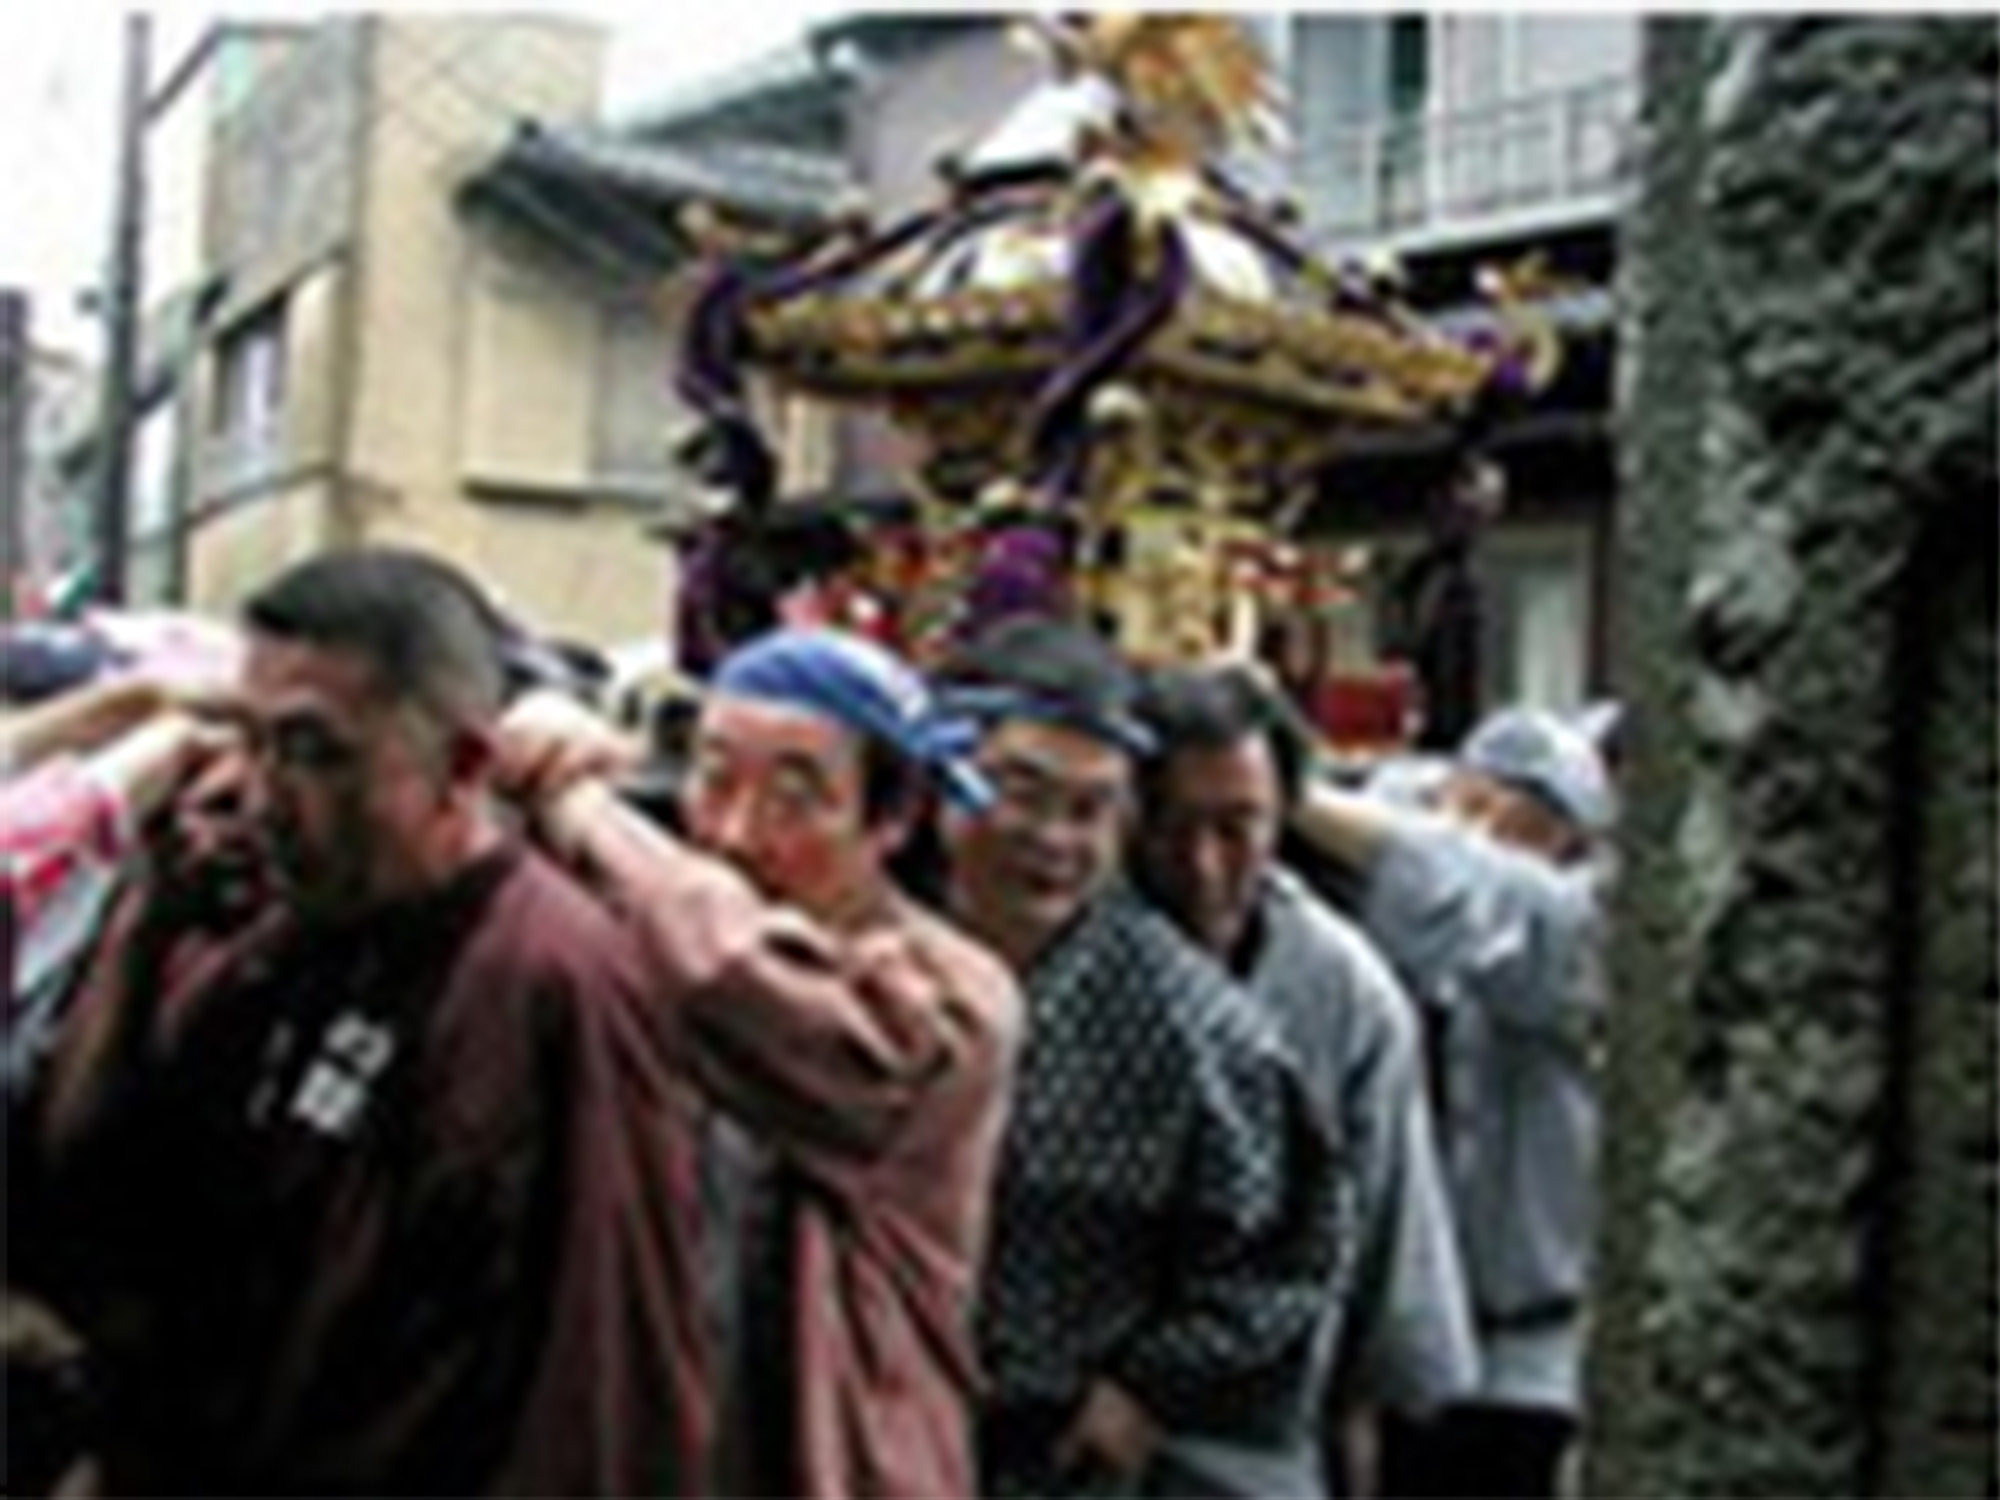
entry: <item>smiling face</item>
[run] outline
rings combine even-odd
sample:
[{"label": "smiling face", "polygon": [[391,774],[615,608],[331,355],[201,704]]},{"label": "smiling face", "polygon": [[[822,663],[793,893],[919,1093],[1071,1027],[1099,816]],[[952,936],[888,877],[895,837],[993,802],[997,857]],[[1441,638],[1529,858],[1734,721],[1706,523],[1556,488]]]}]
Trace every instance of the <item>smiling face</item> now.
[{"label": "smiling face", "polygon": [[904,831],[900,820],[868,820],[863,753],[857,737],[820,714],[722,693],[706,700],[696,727],[683,799],[689,834],[698,845],[732,863],[766,893],[837,926],[845,925],[879,902],[885,881],[884,863]]},{"label": "smiling face", "polygon": [[252,794],[264,824],[275,873],[287,898],[306,917],[341,917],[425,888],[453,860],[467,825],[466,800],[480,761],[468,736],[448,730],[382,690],[370,665],[354,653],[253,634],[244,668],[242,713],[255,764]]},{"label": "smiling face", "polygon": [[942,819],[954,914],[1019,967],[1034,958],[1076,915],[1116,869],[1130,802],[1131,769],[1127,754],[1095,738],[1056,725],[1014,719],[996,726],[983,741],[977,760],[997,793],[994,805],[979,815],[949,809]]}]

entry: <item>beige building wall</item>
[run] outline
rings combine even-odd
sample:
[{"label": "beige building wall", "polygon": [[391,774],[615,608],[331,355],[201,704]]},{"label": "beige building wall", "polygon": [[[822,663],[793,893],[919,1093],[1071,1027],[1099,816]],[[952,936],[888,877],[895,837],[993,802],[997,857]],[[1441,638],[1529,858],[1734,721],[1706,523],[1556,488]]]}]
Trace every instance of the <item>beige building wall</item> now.
[{"label": "beige building wall", "polygon": [[602,384],[631,374],[601,357],[608,330],[606,309],[571,277],[506,255],[490,238],[470,242],[457,466],[462,502],[454,545],[523,614],[562,634],[607,645],[657,631],[661,624],[666,552],[643,531],[653,513],[600,492],[595,440],[601,408],[614,397]]},{"label": "beige building wall", "polygon": [[[556,632],[605,644],[658,634],[670,613],[669,552],[645,533],[660,475],[606,471],[607,431],[629,429],[635,360],[608,355],[631,312],[566,258],[529,256],[459,210],[460,185],[499,151],[519,120],[594,117],[606,41],[600,28],[564,19],[383,13],[317,25],[221,127],[211,173],[210,260],[231,273],[232,293],[198,379],[201,445],[196,507],[206,514],[189,550],[188,593],[197,607],[226,611],[274,571],[328,546],[374,541],[431,547],[476,572],[525,616]],[[269,459],[226,450],[210,411],[228,334],[281,305],[285,311],[284,409]],[[284,177],[285,160],[310,162],[317,195]],[[663,337],[659,371],[646,359],[640,377],[665,381]]]},{"label": "beige building wall", "polygon": [[488,240],[469,241],[460,365],[463,371],[456,463],[468,487],[582,491],[591,478],[593,417],[601,322],[597,307],[575,283],[505,255]]},{"label": "beige building wall", "polygon": [[284,408],[281,423],[269,442],[245,447],[239,435],[219,431],[216,412],[222,343],[211,343],[199,362],[190,405],[191,429],[197,436],[194,499],[195,525],[187,555],[186,598],[195,610],[228,611],[257,579],[252,570],[261,566],[266,577],[313,550],[354,538],[358,528],[351,503],[338,483],[338,422],[341,400],[343,264],[336,260],[319,265],[273,293],[284,304]]},{"label": "beige building wall", "polygon": [[[213,131],[194,171],[164,175],[155,209],[167,221],[200,223],[200,257],[209,272],[226,277],[226,300],[212,320],[189,396],[190,486],[185,585],[191,606],[226,613],[256,583],[335,537],[339,517],[331,479],[338,467],[346,254],[354,220],[365,37],[362,23],[349,19],[302,30],[294,36],[230,43],[209,109],[189,110]],[[276,314],[283,323],[282,410],[274,427],[251,432],[233,429],[222,418],[220,395],[228,346],[244,329]],[[200,196],[193,209],[179,200],[192,191]]]},{"label": "beige building wall", "polygon": [[338,467],[346,378],[343,327],[349,276],[344,261],[334,261],[321,266],[290,287],[286,308],[286,398],[284,440],[291,466],[298,471],[327,471]]},{"label": "beige building wall", "polygon": [[374,87],[388,105],[373,112],[360,219],[355,386],[347,463],[365,492],[368,537],[430,546],[479,571],[495,590],[543,625],[596,639],[634,632],[639,618],[622,602],[658,561],[627,516],[603,515],[588,493],[598,325],[591,303],[531,270],[508,265],[457,212],[456,192],[467,173],[497,150],[521,116],[562,119],[593,113],[605,46],[600,29],[567,21],[469,16],[384,16],[375,30]]},{"label": "beige building wall", "polygon": [[190,552],[189,597],[201,611],[221,617],[232,616],[243,600],[288,565],[335,544],[330,519],[335,513],[333,494],[324,478],[285,485],[247,505],[221,511],[210,518],[201,533],[201,544]]},{"label": "beige building wall", "polygon": [[605,646],[661,636],[671,615],[671,553],[644,534],[631,508],[612,501],[577,506],[492,504],[485,508],[481,524],[469,530],[468,550],[456,554],[489,581],[506,606],[556,634]]}]

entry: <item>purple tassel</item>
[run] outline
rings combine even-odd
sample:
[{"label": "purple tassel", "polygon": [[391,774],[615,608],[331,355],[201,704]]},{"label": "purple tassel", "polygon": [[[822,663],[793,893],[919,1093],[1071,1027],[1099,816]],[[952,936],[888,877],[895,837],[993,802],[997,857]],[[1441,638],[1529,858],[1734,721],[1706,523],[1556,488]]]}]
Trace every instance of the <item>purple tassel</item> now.
[{"label": "purple tassel", "polygon": [[986,541],[963,595],[963,610],[956,630],[960,639],[973,640],[997,621],[1018,614],[1063,615],[1067,608],[1067,583],[1063,544],[1058,536],[1045,526],[1021,525],[999,530]]},{"label": "purple tassel", "polygon": [[746,510],[762,509],[776,495],[777,462],[750,409],[742,364],[748,347],[747,311],[752,288],[751,278],[739,264],[713,261],[693,299],[684,326],[674,386],[681,398],[705,419],[706,426],[697,444],[705,449],[706,478],[731,491]]}]

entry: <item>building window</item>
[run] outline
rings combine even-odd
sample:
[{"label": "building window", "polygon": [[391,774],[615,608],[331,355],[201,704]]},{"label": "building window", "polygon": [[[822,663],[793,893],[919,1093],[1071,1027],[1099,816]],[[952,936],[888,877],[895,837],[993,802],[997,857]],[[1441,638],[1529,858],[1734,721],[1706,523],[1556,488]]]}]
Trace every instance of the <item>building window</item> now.
[{"label": "building window", "polygon": [[1388,52],[1388,105],[1391,116],[1404,117],[1422,114],[1428,101],[1430,69],[1428,20],[1421,16],[1396,16],[1390,20]]},{"label": "building window", "polygon": [[227,489],[266,476],[278,468],[282,453],[283,423],[287,383],[286,332],[283,302],[274,303],[249,317],[225,333],[218,345],[210,415],[211,451],[218,483]]},{"label": "building window", "polygon": [[666,382],[658,374],[669,361],[668,339],[654,310],[642,301],[608,303],[600,312],[596,396],[593,406],[593,478],[619,492],[667,493],[679,478],[670,465],[670,426],[679,414]]},{"label": "building window", "polygon": [[1581,706],[1587,695],[1592,634],[1590,537],[1586,526],[1500,527],[1483,539],[1481,570],[1486,589],[1483,693],[1488,704],[1524,703],[1564,711]]}]

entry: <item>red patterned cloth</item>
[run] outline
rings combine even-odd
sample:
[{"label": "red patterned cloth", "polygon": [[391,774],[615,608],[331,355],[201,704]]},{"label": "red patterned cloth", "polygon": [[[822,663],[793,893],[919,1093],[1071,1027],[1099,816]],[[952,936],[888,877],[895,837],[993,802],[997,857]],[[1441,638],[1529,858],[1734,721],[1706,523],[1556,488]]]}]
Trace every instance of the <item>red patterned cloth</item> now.
[{"label": "red patterned cloth", "polygon": [[[50,761],[0,787],[0,909],[4,909],[10,960],[20,959],[45,916],[67,892],[123,859],[132,844],[131,822],[122,803],[107,785],[91,775],[80,760],[66,757]],[[22,987],[12,985],[9,999],[19,996]]]}]

